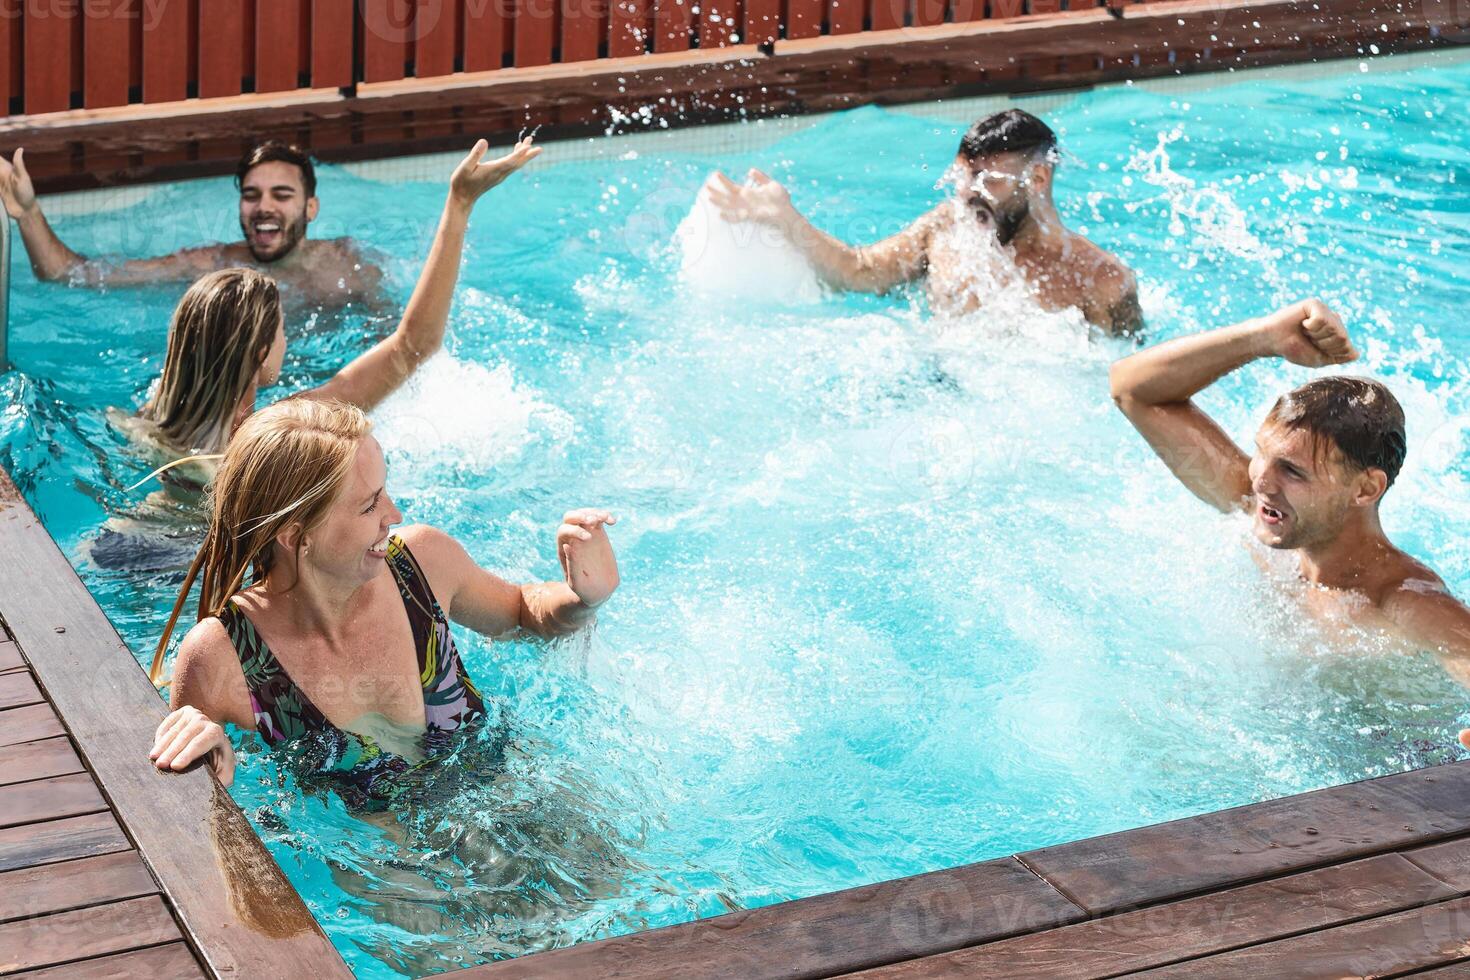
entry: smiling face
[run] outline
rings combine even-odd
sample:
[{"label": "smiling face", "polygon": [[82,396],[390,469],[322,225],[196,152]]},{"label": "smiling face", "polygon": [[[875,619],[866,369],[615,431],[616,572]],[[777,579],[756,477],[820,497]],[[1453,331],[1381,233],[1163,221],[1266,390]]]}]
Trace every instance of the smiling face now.
[{"label": "smiling face", "polygon": [[1288,428],[1267,422],[1257,433],[1256,452],[1250,463],[1254,533],[1261,542],[1275,549],[1292,549],[1324,545],[1338,537],[1355,507],[1375,505],[1386,485],[1382,471],[1361,470],[1351,465],[1335,447],[1326,453],[1318,451],[1310,430]]},{"label": "smiling face", "polygon": [[382,572],[387,555],[388,539],[392,526],[402,521],[402,515],[386,491],[386,464],[379,443],[370,433],[359,441],[354,460],[340,490],[320,524],[303,535],[306,545],[301,562],[323,578],[339,581],[349,586],[365,584]]},{"label": "smiling face", "polygon": [[301,168],[291,163],[280,161],[269,161],[252,167],[241,180],[239,207],[240,224],[247,246],[256,260],[263,263],[274,262],[287,256],[305,237],[308,223],[316,217],[319,205],[316,197],[307,197]]}]

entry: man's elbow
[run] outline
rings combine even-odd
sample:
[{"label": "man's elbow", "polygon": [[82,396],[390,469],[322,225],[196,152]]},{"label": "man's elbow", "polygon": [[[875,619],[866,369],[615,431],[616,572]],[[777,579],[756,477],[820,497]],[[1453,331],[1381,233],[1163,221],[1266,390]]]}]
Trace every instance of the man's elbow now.
[{"label": "man's elbow", "polygon": [[1137,404],[1137,399],[1126,377],[1127,372],[1122,369],[1124,362],[1120,361],[1112,365],[1109,372],[1110,388],[1110,395],[1115,405],[1126,415],[1131,416]]}]

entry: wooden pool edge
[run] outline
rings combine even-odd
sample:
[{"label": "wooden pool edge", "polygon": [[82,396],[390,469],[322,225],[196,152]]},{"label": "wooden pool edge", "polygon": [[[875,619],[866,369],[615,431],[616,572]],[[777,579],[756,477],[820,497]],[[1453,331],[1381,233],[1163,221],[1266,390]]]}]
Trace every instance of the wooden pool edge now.
[{"label": "wooden pool edge", "polygon": [[[954,868],[582,944],[446,974],[463,980],[690,978],[742,980],[863,975],[873,980],[976,976],[1101,977],[1140,971],[1210,971],[1211,957],[1258,966],[1263,956],[1279,976],[1318,975],[1280,968],[1294,956],[1351,967],[1366,957],[1393,960],[1378,975],[1401,975],[1434,966],[1436,980],[1470,976],[1470,760],[1339,786]],[[206,771],[161,775],[145,759],[163,705],[135,659],[7,475],[0,471],[0,615],[143,862],[203,968],[213,977],[350,977],[349,970],[229,796]]]},{"label": "wooden pool edge", "polygon": [[330,163],[459,149],[481,135],[503,144],[530,126],[549,139],[632,132],[885,104],[1087,87],[1106,82],[1322,60],[1470,42],[1470,4],[1458,0],[1152,0],[1107,8],[779,41],[764,50],[752,45],[356,85],[350,90],[321,89],[0,118],[0,148],[26,147],[29,167],[42,193],[232,173],[243,148],[264,138],[291,139]]},{"label": "wooden pool edge", "polygon": [[[229,794],[204,769],[165,775],[148,763],[147,754],[166,707],[143,670],[4,469],[0,470],[0,619],[104,797],[107,806],[152,877],[187,942],[210,977],[251,979],[281,977],[350,978],[349,970]],[[27,936],[50,936],[61,942],[75,926],[57,915],[51,930],[38,909]],[[13,959],[0,948],[0,975]]]}]

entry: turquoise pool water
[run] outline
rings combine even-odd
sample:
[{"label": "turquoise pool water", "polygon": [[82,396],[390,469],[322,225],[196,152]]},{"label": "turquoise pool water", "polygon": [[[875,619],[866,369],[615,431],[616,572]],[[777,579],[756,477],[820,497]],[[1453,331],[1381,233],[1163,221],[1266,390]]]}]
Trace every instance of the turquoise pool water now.
[{"label": "turquoise pool water", "polygon": [[[1292,596],[1258,573],[1243,546],[1244,523],[1212,514],[1178,487],[1108,402],[1106,372],[1122,343],[1088,340],[1074,317],[1042,315],[1012,295],[962,322],[930,318],[915,296],[809,298],[760,244],[741,251],[696,233],[689,270],[675,231],[711,168],[770,170],[820,225],[856,240],[887,232],[931,205],[964,123],[875,107],[827,117],[740,156],[621,147],[599,161],[556,161],[491,194],[475,217],[448,351],[376,416],[404,514],[452,529],[486,565],[518,579],[554,575],[551,530],[568,506],[610,506],[625,583],[593,634],[558,644],[491,644],[460,631],[469,666],[495,704],[496,724],[432,777],[418,805],[372,823],[350,816],[332,796],[304,792],[272,756],[246,747],[234,794],[359,976],[418,974],[886,879],[1446,760],[1470,709],[1432,661],[1387,653],[1373,637],[1299,624]],[[1046,113],[1067,150],[1058,190],[1064,216],[1138,269],[1153,339],[1236,320],[1309,293],[1339,306],[1367,354],[1359,367],[1391,384],[1409,413],[1409,461],[1383,512],[1391,534],[1469,596],[1470,359],[1470,61],[1444,58],[1343,63],[1325,80],[1246,74],[1185,95],[1124,86],[1074,95]],[[38,284],[18,259],[0,457],[140,658],[149,654],[178,576],[110,573],[87,560],[86,543],[149,465],[105,425],[106,406],[138,404],[159,367],[176,288],[96,293]],[[322,233],[349,232],[389,255],[395,296],[405,299],[444,193],[439,183],[380,184],[328,166],[321,174]],[[232,187],[219,179],[158,189],[135,207],[55,221],[78,249],[143,253],[233,234]],[[320,379],[384,327],[352,313],[293,316],[286,389]],[[1307,372],[1262,364],[1227,380],[1204,401],[1246,442],[1273,395]]]}]

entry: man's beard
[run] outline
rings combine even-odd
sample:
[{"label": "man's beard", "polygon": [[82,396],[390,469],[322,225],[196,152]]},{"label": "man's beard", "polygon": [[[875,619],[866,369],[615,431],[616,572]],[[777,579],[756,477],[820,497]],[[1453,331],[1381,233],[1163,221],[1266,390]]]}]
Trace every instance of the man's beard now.
[{"label": "man's beard", "polygon": [[1021,226],[1029,216],[1029,202],[1023,200],[1018,206],[1006,212],[992,211],[997,239],[1001,245],[1007,245],[1011,243]]},{"label": "man's beard", "polygon": [[288,224],[282,220],[280,242],[270,254],[262,254],[257,251],[250,233],[250,228],[244,220],[241,221],[241,227],[247,246],[256,261],[266,263],[279,260],[290,254],[305,236],[308,222],[304,212]]}]

